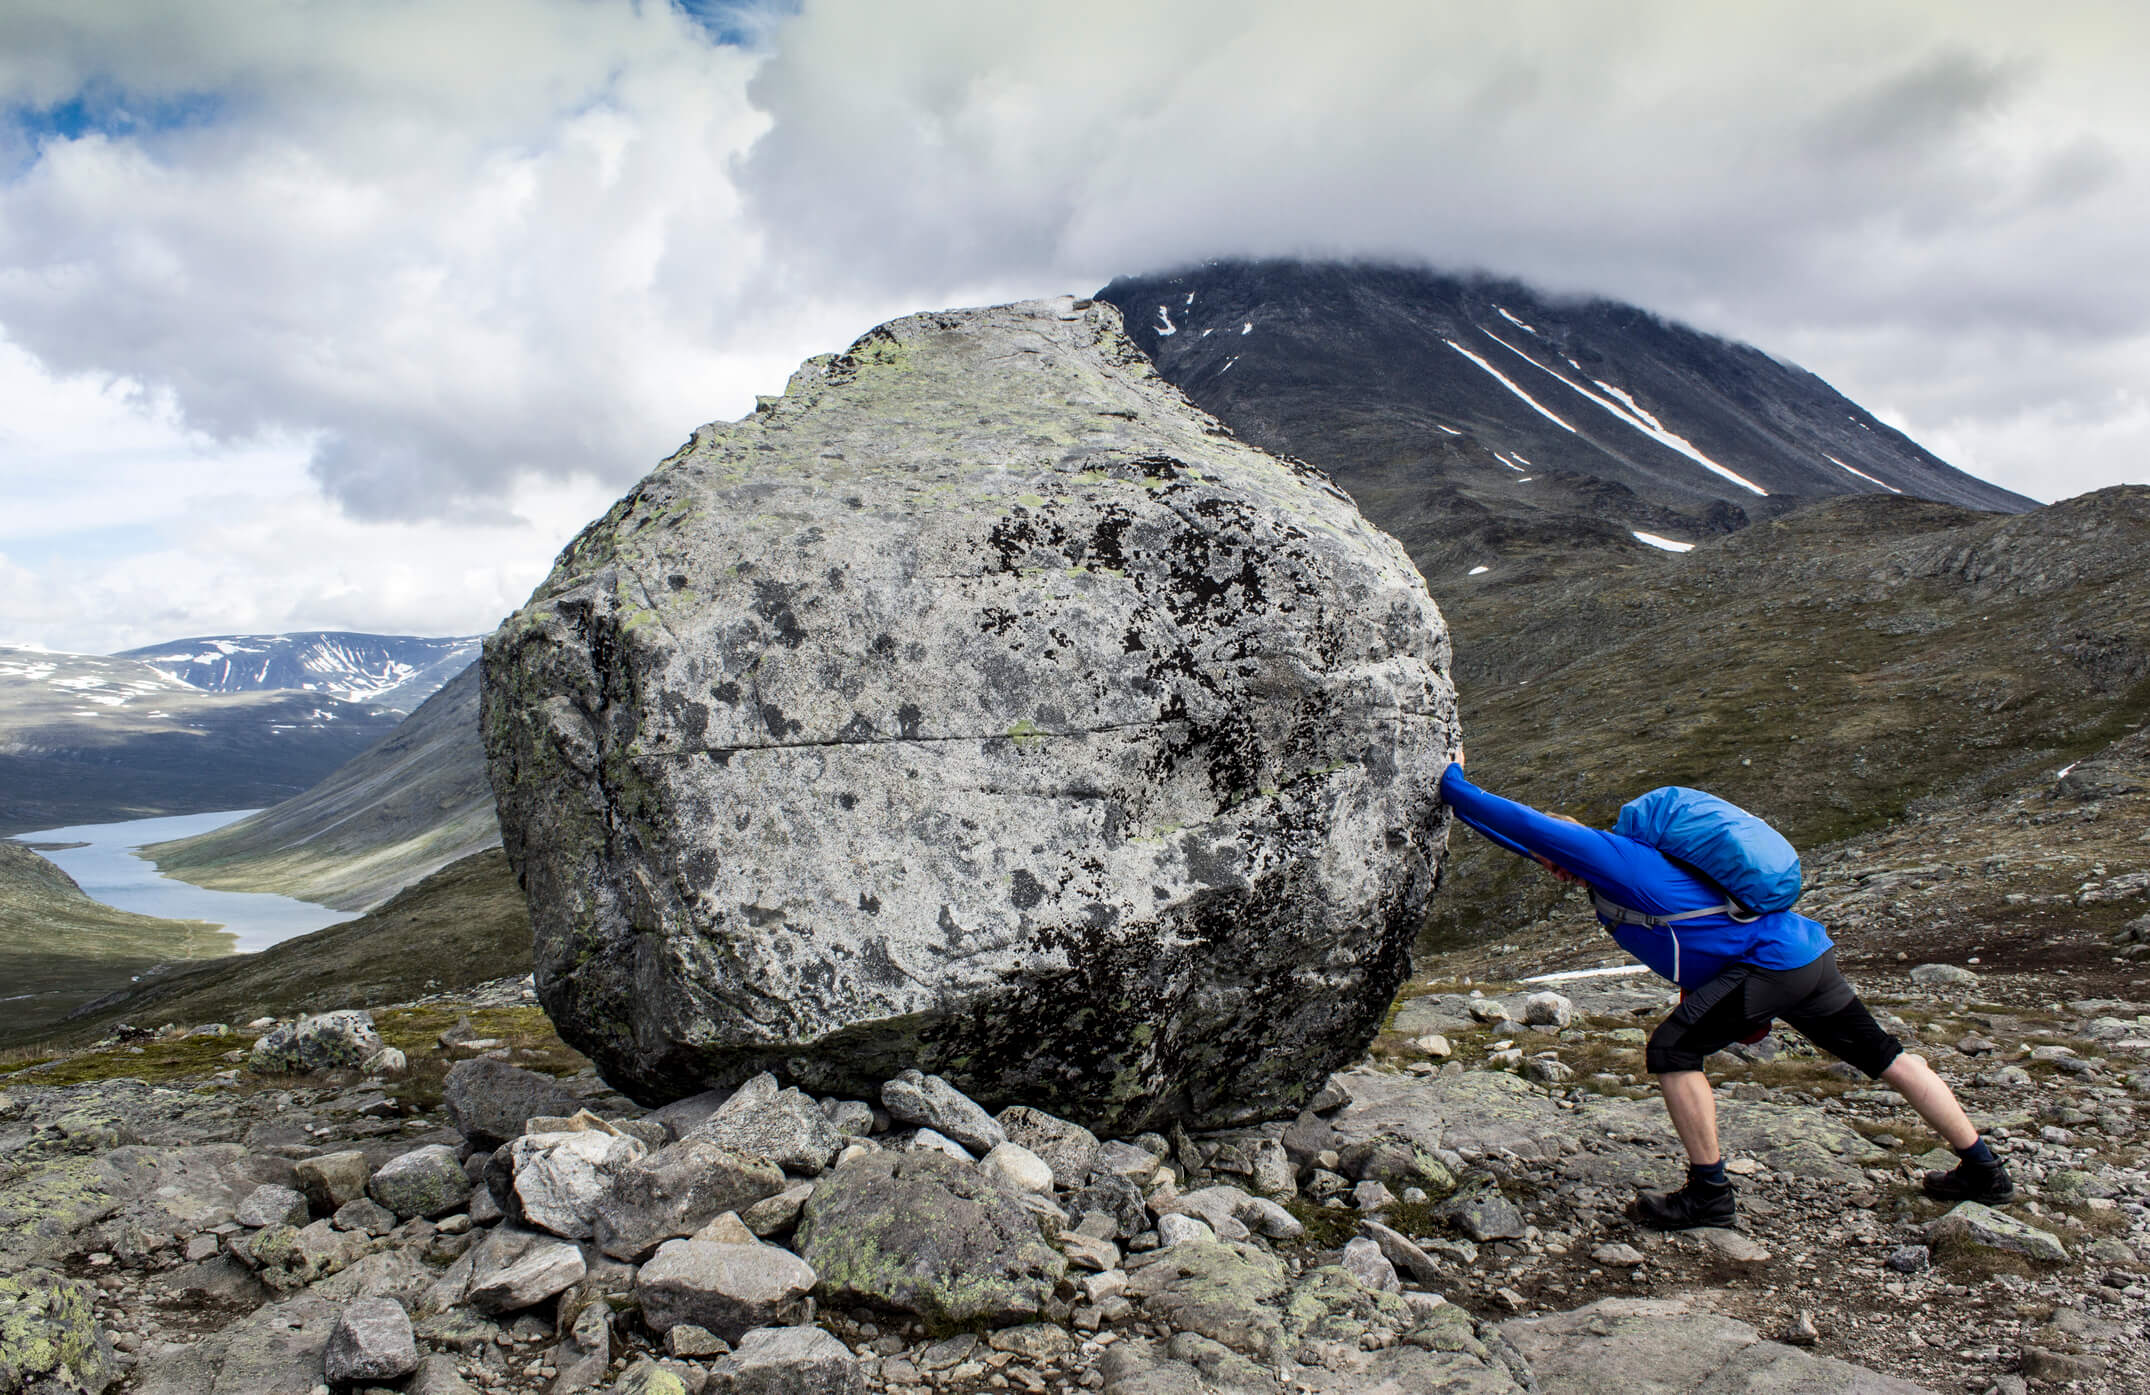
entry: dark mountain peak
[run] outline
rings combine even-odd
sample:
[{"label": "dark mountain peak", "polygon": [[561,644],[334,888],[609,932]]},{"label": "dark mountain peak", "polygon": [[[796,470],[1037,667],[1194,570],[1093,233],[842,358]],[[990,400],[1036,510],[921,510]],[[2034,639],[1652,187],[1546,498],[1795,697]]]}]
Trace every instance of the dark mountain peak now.
[{"label": "dark mountain peak", "polygon": [[[1543,294],[1513,279],[1376,262],[1217,261],[1173,272],[1117,279],[1098,294],[1121,309],[1132,335],[1165,377],[1251,442],[1322,466],[1401,536],[1431,575],[1620,549],[1688,545],[1824,498],[1870,493],[1915,497],[1991,512],[2021,512],[2035,503],[1954,469],[1799,366],[1613,299]],[[1440,521],[1459,514],[1480,520],[1460,533]]]}]

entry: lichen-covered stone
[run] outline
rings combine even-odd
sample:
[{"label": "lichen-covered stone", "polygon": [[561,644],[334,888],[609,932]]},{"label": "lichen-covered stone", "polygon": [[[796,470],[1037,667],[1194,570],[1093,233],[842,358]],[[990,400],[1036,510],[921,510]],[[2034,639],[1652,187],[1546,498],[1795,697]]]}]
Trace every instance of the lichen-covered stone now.
[{"label": "lichen-covered stone", "polygon": [[1037,1316],[1067,1267],[1065,1257],[1044,1241],[1035,1217],[1022,1203],[967,1166],[932,1151],[868,1153],[840,1164],[820,1179],[804,1208],[794,1239],[794,1248],[820,1278],[818,1293],[830,1302],[870,1304],[909,1312],[949,1325],[1020,1320]]},{"label": "lichen-covered stone", "polygon": [[744,1212],[787,1189],[787,1180],[780,1166],[763,1159],[747,1157],[705,1140],[691,1137],[646,1156],[616,1172],[593,1213],[593,1239],[606,1254],[622,1260],[639,1260],[665,1240],[688,1236],[725,1212]]},{"label": "lichen-covered stone", "polygon": [[472,1182],[452,1148],[436,1144],[418,1148],[387,1161],[367,1184],[371,1196],[401,1219],[439,1216],[463,1206],[473,1190]]},{"label": "lichen-covered stone", "polygon": [[357,1010],[342,1010],[302,1018],[269,1031],[255,1043],[248,1060],[249,1069],[258,1072],[304,1073],[337,1069],[357,1069],[384,1047],[369,1013]]},{"label": "lichen-covered stone", "polygon": [[1457,736],[1445,627],[1408,558],[1318,472],[1241,443],[1156,376],[1107,305],[1061,300],[903,318],[801,368],[785,395],[742,422],[706,427],[565,550],[553,574],[486,645],[483,728],[506,844],[532,906],[537,992],[563,1035],[638,1100],[654,1104],[770,1068],[815,1094],[865,1095],[908,1066],[941,1075],[988,1107],[1024,1101],[1111,1135],[1175,1118],[1220,1125],[1291,1112],[1369,1040],[1406,969],[1447,828],[1435,788]]},{"label": "lichen-covered stone", "polygon": [[118,1376],[109,1340],[96,1321],[91,1286],[38,1268],[18,1274],[0,1276],[0,1392],[86,1391],[94,1395],[107,1389]]}]

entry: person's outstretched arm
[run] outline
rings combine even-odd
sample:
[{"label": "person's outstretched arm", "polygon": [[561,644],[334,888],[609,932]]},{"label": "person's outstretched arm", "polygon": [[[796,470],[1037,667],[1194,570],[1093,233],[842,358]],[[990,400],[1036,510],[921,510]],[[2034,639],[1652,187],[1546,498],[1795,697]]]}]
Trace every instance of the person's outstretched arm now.
[{"label": "person's outstretched arm", "polygon": [[1441,781],[1440,794],[1460,819],[1499,845],[1528,858],[1545,860],[1593,885],[1609,888],[1626,887],[1633,879],[1635,846],[1630,840],[1595,829],[1551,817],[1525,805],[1487,793],[1470,782],[1460,764],[1450,764]]}]

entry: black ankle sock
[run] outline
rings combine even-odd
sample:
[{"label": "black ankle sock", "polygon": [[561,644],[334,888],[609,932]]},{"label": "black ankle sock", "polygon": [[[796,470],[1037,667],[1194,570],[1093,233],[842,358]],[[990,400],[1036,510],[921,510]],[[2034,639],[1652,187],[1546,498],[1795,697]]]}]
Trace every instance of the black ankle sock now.
[{"label": "black ankle sock", "polygon": [[1690,1163],[1688,1170],[1688,1185],[1704,1188],[1716,1188],[1727,1187],[1729,1183],[1722,1158],[1716,1162],[1706,1165]]},{"label": "black ankle sock", "polygon": [[1955,1150],[1960,1159],[1967,1164],[1983,1168],[1993,1168],[1999,1165],[1998,1159],[1982,1136],[1967,1148]]}]

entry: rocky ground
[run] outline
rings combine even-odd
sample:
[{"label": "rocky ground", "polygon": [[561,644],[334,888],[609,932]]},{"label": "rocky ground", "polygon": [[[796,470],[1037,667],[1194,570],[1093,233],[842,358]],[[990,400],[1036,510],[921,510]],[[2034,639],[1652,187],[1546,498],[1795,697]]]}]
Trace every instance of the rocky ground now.
[{"label": "rocky ground", "polygon": [[1104,1140],[1032,1110],[988,1114],[929,1076],[897,1078],[873,1101],[817,1101],[768,1079],[647,1114],[608,1090],[548,1033],[519,982],[316,1027],[195,1028],[128,1034],[0,1080],[0,1390],[106,1388],[145,1392],[482,1391],[1165,1391],[1722,1389],[2002,1391],[2074,1380],[2082,1390],[2133,1391],[2150,1383],[2150,1211],[2138,1110],[2150,1089],[2150,1006],[2108,999],[2008,1005],[1970,970],[1933,965],[1876,996],[1888,1019],[1954,1082],[2016,1170],[2017,1203],[1948,1220],[1914,1186],[1934,1147],[1899,1101],[1780,1035],[1717,1064],[1723,1133],[1741,1189],[1741,1229],[1661,1238],[1624,1217],[1635,1185],[1676,1180],[1676,1144],[1640,1077],[1641,1032],[1666,1006],[1658,987],[1628,975],[1565,981],[1551,998],[1511,984],[1415,983],[1371,1053],[1294,1121],[1219,1134]]}]

